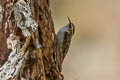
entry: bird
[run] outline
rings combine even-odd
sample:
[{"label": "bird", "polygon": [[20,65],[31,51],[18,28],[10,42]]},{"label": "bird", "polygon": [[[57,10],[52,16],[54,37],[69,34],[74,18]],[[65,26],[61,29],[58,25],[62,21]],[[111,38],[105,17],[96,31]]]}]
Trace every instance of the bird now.
[{"label": "bird", "polygon": [[62,71],[61,67],[62,68],[61,66],[64,60],[65,56],[66,56],[70,46],[71,42],[71,40],[75,32],[75,26],[71,21],[69,17],[68,18],[69,23],[65,26],[60,29],[57,33],[56,40],[56,62],[58,63],[58,67],[60,71]]}]

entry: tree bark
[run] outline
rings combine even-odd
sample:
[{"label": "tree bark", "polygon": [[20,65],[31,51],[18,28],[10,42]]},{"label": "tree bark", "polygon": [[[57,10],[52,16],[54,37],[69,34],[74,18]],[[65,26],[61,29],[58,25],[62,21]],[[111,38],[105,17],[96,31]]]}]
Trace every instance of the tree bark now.
[{"label": "tree bark", "polygon": [[0,67],[1,65],[0,72],[0,80],[63,80],[63,77],[57,66],[55,61],[56,45],[56,37],[54,28],[54,24],[51,15],[50,4],[50,0],[0,0],[0,41],[1,45],[0,52]]}]

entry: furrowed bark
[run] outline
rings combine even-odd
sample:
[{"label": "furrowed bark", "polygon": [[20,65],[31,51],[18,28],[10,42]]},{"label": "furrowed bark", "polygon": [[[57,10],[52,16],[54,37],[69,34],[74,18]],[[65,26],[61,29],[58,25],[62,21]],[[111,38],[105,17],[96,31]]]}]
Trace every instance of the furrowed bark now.
[{"label": "furrowed bark", "polygon": [[0,49],[0,66],[1,64],[0,71],[0,80],[63,80],[63,77],[61,73],[58,69],[58,67],[57,63],[55,59],[56,47],[56,38],[53,21],[51,15],[50,4],[50,0],[0,0],[0,42],[2,47]]}]

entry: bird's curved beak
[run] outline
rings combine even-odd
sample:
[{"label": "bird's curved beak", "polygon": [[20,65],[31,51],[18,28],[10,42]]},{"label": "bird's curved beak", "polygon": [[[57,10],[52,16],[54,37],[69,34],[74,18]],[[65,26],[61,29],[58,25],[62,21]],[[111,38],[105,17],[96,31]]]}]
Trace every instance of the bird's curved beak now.
[{"label": "bird's curved beak", "polygon": [[69,22],[70,25],[72,23],[69,17],[67,17]]}]

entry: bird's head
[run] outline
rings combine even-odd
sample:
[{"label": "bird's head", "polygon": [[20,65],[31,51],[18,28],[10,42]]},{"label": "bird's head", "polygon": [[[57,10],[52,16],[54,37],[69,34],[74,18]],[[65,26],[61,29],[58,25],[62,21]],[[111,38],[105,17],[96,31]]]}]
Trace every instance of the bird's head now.
[{"label": "bird's head", "polygon": [[75,26],[71,21],[69,17],[68,18],[69,22],[67,26],[66,26],[68,29],[68,33],[71,33],[73,36],[75,32]]}]

